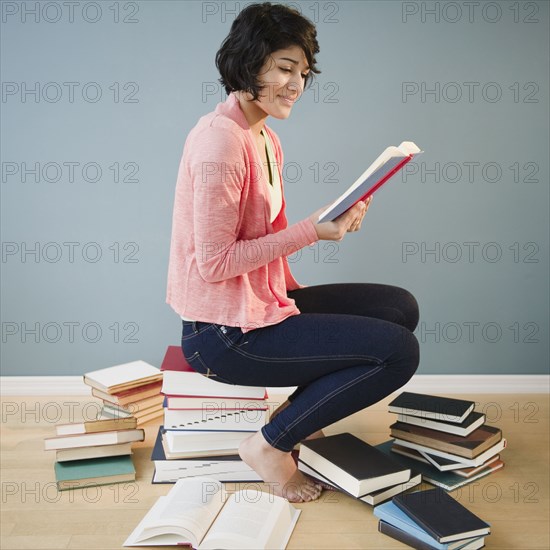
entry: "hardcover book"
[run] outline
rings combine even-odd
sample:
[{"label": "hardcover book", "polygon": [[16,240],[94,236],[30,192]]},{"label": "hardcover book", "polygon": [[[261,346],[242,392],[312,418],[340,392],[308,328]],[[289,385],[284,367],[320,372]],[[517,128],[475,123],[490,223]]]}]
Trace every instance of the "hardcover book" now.
[{"label": "hardcover book", "polygon": [[462,436],[466,436],[468,435],[477,428],[483,425],[485,421],[485,415],[476,411],[472,411],[462,423],[446,422],[442,422],[426,418],[411,415],[401,414],[398,415],[398,421],[402,423],[414,424],[422,427],[455,434]]},{"label": "hardcover book", "polygon": [[115,394],[110,394],[97,389],[98,388],[92,388],[92,395],[110,403],[121,406],[126,406],[131,403],[159,395],[161,390],[162,382],[158,381],[148,384],[132,388],[128,390],[119,392]]},{"label": "hardcover book", "polygon": [[475,457],[471,459],[465,458],[456,454],[450,453],[403,439],[399,439],[395,438],[394,443],[402,447],[405,447],[416,450],[434,457],[435,456],[462,463],[463,467],[476,467],[484,463],[491,457],[502,451],[507,446],[507,441],[504,437],[496,444]]},{"label": "hardcover book", "polygon": [[205,476],[211,477],[219,481],[228,482],[262,481],[258,474],[243,461],[239,455],[211,456],[204,456],[196,458],[167,459],[162,444],[162,433],[164,429],[160,426],[150,459],[155,463],[155,470],[152,483],[174,483],[179,479],[188,477]]},{"label": "hardcover book", "polygon": [[[422,477],[420,473],[412,471],[410,479],[407,482],[388,487],[383,488],[366,495],[355,497],[351,494],[349,495],[368,504],[374,506],[400,493],[413,488],[421,483]],[[336,490],[349,494],[343,489],[330,480],[320,474],[303,463],[299,462],[299,469],[311,477],[317,479],[325,484],[330,485]]]},{"label": "hardcover book", "polygon": [[471,460],[493,446],[502,439],[502,434],[501,429],[487,425],[483,425],[466,436],[461,436],[419,426],[397,422],[390,426],[390,435],[396,438],[408,441],[434,449],[457,455]]},{"label": "hardcover book", "polygon": [[183,410],[187,411],[192,410],[199,411],[203,410],[210,414],[215,413],[224,413],[228,411],[247,410],[267,411],[268,407],[266,402],[267,394],[260,399],[254,398],[199,396],[166,395],[165,404],[166,408],[173,410]]},{"label": "hardcover book", "polygon": [[489,525],[441,489],[437,488],[424,491],[402,494],[393,497],[392,501],[416,523],[418,524],[440,543],[449,542],[462,539],[488,535],[490,531]]},{"label": "hardcover book", "polygon": [[394,146],[387,147],[382,153],[357,179],[354,183],[319,216],[318,223],[333,220],[346,211],[359,201],[367,199],[402,168],[408,162],[416,155],[423,152],[413,142],[407,141],[403,141],[398,147]]},{"label": "hardcover book", "polygon": [[500,459],[500,455],[496,455],[488,460],[480,466],[476,467],[453,470],[453,474],[454,473],[465,478],[469,478],[481,472],[487,472],[491,473],[495,471],[504,467],[504,462]]},{"label": "hardcover book", "polygon": [[68,435],[45,438],[45,450],[69,449],[69,448],[116,444],[139,441],[143,441],[145,436],[144,429],[139,429],[119,430],[106,432],[88,433],[76,435]]},{"label": "hardcover book", "polygon": [[379,518],[379,531],[418,550],[422,549],[451,550],[461,550],[481,548],[484,544],[484,537],[473,537],[445,543],[438,543],[428,532],[423,529],[410,517],[396,506],[394,502],[390,501],[375,507],[373,512],[375,516]]},{"label": "hardcover book", "polygon": [[435,396],[410,392],[403,392],[388,404],[388,412],[416,416],[438,420],[444,422],[463,422],[466,418],[474,409],[475,403],[470,401],[452,398]]},{"label": "hardcover book", "polygon": [[485,546],[484,537],[480,537],[471,539],[467,539],[465,544],[464,540],[458,541],[458,545],[441,545],[435,546],[416,537],[410,533],[382,520],[379,520],[378,527],[379,532],[391,537],[416,550],[429,550],[433,549],[442,550],[476,550]]},{"label": "hardcover book", "polygon": [[84,460],[78,460],[66,462],[56,462],[54,467],[58,490],[62,490],[122,482],[135,481],[135,471],[133,463],[130,456],[125,455]]},{"label": "hardcover book", "polygon": [[132,455],[131,442],[125,443],[110,445],[103,445],[84,447],[62,449],[56,450],[56,461],[61,462],[106,457],[111,456]]},{"label": "hardcover book", "polygon": [[262,400],[266,398],[266,387],[236,385],[219,382],[214,378],[210,378],[196,372],[164,370],[163,377],[162,394],[173,396],[218,397],[225,397],[247,399],[255,399]]},{"label": "hardcover book", "polygon": [[[181,441],[174,443],[169,437],[168,431],[164,430],[162,436],[162,444],[166,458],[170,460],[174,459],[191,458],[202,458],[206,456],[217,456],[238,455],[238,447],[243,438],[235,439],[231,439],[223,441],[219,440],[213,440],[206,442],[189,444],[184,446]],[[249,434],[243,433],[248,437]]]},{"label": "hardcover book", "polygon": [[155,407],[155,408],[162,411],[162,405],[164,401],[164,396],[159,393],[156,395],[150,396],[140,400],[128,403],[124,405],[119,405],[109,402],[104,401],[103,408],[109,415],[109,411],[112,416],[124,417],[127,416],[134,416],[138,417],[144,411]]},{"label": "hardcover book", "polygon": [[321,438],[302,441],[300,445],[298,467],[302,463],[317,472],[355,497],[359,497],[389,486],[407,482],[410,478],[411,471],[367,443],[349,433],[343,433]]},{"label": "hardcover book", "polygon": [[159,369],[141,360],[135,361],[110,367],[89,372],[83,376],[84,383],[101,391],[112,394],[124,391],[129,389],[162,380],[162,374]]},{"label": "hardcover book", "polygon": [[193,409],[183,410],[164,408],[164,424],[166,429],[232,431],[258,431],[264,426],[267,420],[267,409],[249,409],[221,410],[212,407],[204,409]]},{"label": "hardcover book", "polygon": [[163,372],[168,370],[172,371],[189,372],[195,372],[186,360],[181,346],[168,346],[160,368]]},{"label": "hardcover book", "polygon": [[130,416],[130,417],[119,419],[97,420],[74,423],[60,424],[56,425],[56,433],[58,436],[69,435],[75,435],[89,433],[94,433],[130,429],[136,428],[137,422],[136,418]]},{"label": "hardcover book", "polygon": [[[411,546],[416,549],[424,548],[442,550],[455,550],[465,548],[480,548],[484,543],[484,537],[475,537],[444,543],[440,543],[395,504],[393,500],[374,507],[373,512],[374,516],[379,518],[381,522],[395,529],[399,529],[400,533],[389,529],[382,530],[379,522],[379,531],[383,532]],[[470,543],[476,543],[471,546],[464,546]],[[406,537],[409,540],[402,540]]]}]

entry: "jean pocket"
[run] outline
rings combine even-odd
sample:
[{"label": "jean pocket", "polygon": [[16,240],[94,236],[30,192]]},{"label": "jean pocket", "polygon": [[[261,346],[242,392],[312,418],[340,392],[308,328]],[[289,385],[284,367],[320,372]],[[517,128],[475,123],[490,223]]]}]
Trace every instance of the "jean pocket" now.
[{"label": "jean pocket", "polygon": [[181,338],[182,342],[188,341],[194,338],[199,338],[201,342],[206,338],[210,337],[212,333],[210,330],[214,323],[192,322],[182,322],[182,336]]},{"label": "jean pocket", "polygon": [[229,384],[233,384],[233,383],[221,377],[210,369],[205,363],[199,351],[195,351],[187,360],[192,369],[196,372],[212,380],[220,382]]},{"label": "jean pocket", "polygon": [[243,333],[240,327],[236,327],[219,325],[215,325],[215,330],[218,335],[224,343],[226,347],[233,348],[239,348],[249,342],[249,334]]}]

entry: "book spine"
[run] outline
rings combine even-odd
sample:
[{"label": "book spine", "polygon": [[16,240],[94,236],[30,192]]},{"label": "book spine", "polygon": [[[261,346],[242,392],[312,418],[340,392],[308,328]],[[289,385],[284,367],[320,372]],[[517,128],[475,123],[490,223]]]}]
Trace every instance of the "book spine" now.
[{"label": "book spine", "polygon": [[361,197],[355,204],[367,198],[371,195],[399,171],[413,158],[412,153],[406,157],[387,174],[382,178]]}]

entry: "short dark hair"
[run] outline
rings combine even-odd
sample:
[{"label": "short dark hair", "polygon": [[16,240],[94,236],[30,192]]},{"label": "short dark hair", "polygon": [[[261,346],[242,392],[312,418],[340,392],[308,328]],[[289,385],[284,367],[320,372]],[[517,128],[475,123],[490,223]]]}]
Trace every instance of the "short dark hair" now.
[{"label": "short dark hair", "polygon": [[257,79],[259,73],[269,55],[275,51],[298,45],[304,52],[310,71],[304,80],[304,88],[314,75],[321,72],[316,66],[315,54],[320,51],[316,36],[317,32],[314,24],[296,10],[288,6],[266,2],[249,5],[243,9],[233,22],[228,36],[226,37],[216,55],[216,65],[221,75],[220,82],[228,94],[232,91],[248,91],[256,101],[262,88]]}]

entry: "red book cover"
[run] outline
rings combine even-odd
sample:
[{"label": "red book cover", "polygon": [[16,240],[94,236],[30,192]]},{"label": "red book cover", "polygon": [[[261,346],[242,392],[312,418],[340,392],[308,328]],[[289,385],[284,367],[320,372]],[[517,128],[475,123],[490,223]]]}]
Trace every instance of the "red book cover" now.
[{"label": "red book cover", "polygon": [[163,360],[160,369],[162,371],[184,371],[195,372],[186,360],[183,354],[182,346],[168,346]]}]

